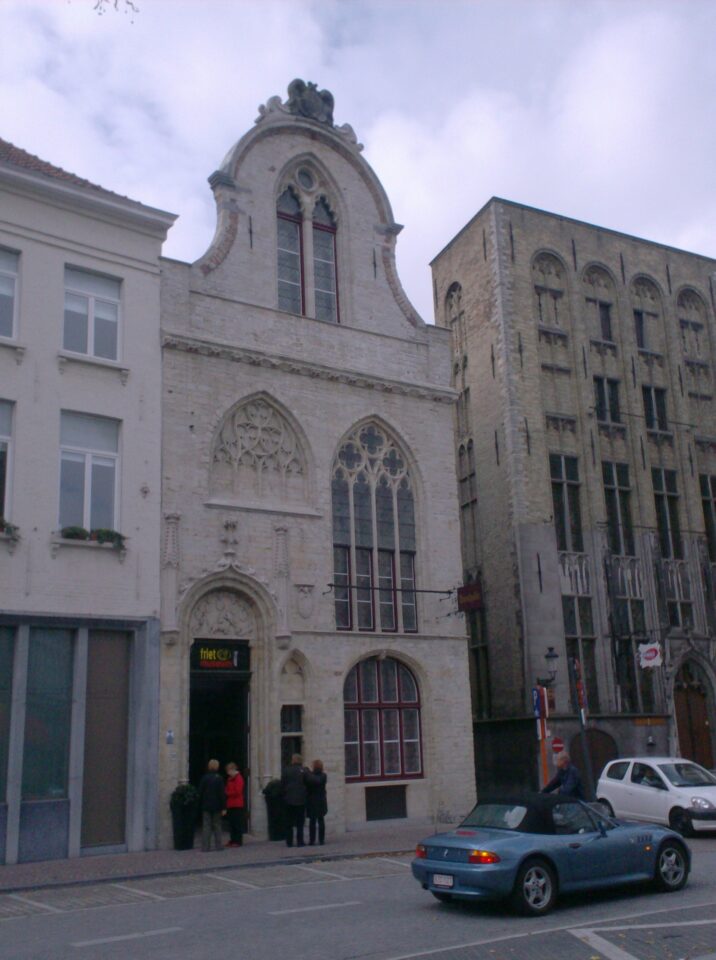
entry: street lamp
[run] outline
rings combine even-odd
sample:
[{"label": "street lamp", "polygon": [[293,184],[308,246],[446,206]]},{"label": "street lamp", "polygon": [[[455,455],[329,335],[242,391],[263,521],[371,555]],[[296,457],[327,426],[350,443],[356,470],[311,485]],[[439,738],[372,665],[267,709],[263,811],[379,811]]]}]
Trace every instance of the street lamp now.
[{"label": "street lamp", "polygon": [[549,646],[544,656],[547,666],[547,677],[537,677],[537,686],[548,687],[553,686],[557,673],[556,662],[559,657],[553,646]]}]

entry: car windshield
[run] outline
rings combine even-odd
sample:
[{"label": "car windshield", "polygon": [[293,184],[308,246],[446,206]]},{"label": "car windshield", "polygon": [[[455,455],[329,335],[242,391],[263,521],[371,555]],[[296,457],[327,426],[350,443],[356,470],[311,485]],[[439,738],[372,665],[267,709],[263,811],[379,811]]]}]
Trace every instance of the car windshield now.
[{"label": "car windshield", "polygon": [[660,764],[659,768],[672,785],[679,787],[704,786],[716,786],[716,778],[705,769],[695,764],[687,762],[676,762],[667,764]]},{"label": "car windshield", "polygon": [[492,828],[511,830],[519,830],[527,814],[527,807],[522,805],[505,803],[484,803],[476,806],[460,826]]}]

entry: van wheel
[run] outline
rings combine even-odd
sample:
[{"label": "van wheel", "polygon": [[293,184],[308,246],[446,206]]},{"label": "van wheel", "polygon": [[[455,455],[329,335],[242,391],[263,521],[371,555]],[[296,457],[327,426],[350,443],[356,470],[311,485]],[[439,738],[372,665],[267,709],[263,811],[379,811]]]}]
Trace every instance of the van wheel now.
[{"label": "van wheel", "polygon": [[656,888],[664,892],[674,892],[683,888],[687,881],[689,872],[688,858],[685,849],[682,844],[677,841],[665,841],[658,850],[654,879]]},{"label": "van wheel", "polygon": [[694,832],[692,820],[688,813],[681,808],[674,808],[669,815],[669,825],[671,829],[685,837],[692,837]]},{"label": "van wheel", "polygon": [[512,904],[515,910],[524,915],[544,915],[550,911],[556,902],[557,894],[557,881],[555,873],[549,863],[540,858],[532,858],[524,862],[518,871],[512,895]]}]

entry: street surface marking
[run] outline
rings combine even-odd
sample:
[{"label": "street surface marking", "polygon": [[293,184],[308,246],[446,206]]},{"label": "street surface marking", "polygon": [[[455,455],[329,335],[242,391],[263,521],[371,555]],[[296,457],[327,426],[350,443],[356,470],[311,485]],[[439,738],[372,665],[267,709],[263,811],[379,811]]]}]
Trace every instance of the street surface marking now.
[{"label": "street surface marking", "polygon": [[[587,945],[600,952],[606,960],[639,960],[633,954],[629,953],[602,937],[598,935],[591,929],[573,930],[568,931],[575,937]],[[617,928],[627,930],[634,928],[629,927]]]},{"label": "street surface marking", "polygon": [[165,898],[157,894],[139,889],[119,882],[115,882],[110,885],[126,891],[155,900],[164,900]]},{"label": "street surface marking", "polygon": [[326,870],[300,865],[296,865],[298,869],[317,874],[324,877],[328,877],[338,879],[344,881],[350,878],[343,876],[343,875]]},{"label": "street surface marking", "polygon": [[71,943],[70,946],[78,948],[144,938],[158,936],[181,931],[182,927],[172,927],[170,928],[157,929],[139,933],[121,935]]},{"label": "street surface marking", "polygon": [[253,884],[246,882],[223,876],[220,874],[207,873],[206,876],[248,889],[255,890],[259,890],[261,888]]},{"label": "street surface marking", "polygon": [[54,907],[21,895],[12,893],[7,895],[9,898],[34,906],[44,909],[52,913],[61,913],[66,912],[61,909]]},{"label": "street surface marking", "polygon": [[379,859],[385,862],[393,864],[398,865],[405,868],[410,868],[410,863],[407,863],[390,858],[386,857],[380,857]]},{"label": "street surface marking", "polygon": [[352,906],[360,904],[360,901],[346,901],[348,902],[333,903],[276,911],[269,911],[269,915],[278,915],[295,914],[299,913]]},{"label": "street surface marking", "polygon": [[642,924],[632,924],[594,928],[573,929],[568,932],[583,942],[604,954],[605,960],[639,960],[632,954],[627,952],[599,935],[606,932],[623,932],[627,933],[633,930],[653,930],[663,928],[675,928],[711,925],[716,924],[716,920],[712,919],[705,920],[683,921],[668,923]]},{"label": "street surface marking", "polygon": [[[553,927],[546,927],[539,930],[531,930],[515,934],[507,934],[496,937],[462,943],[387,957],[383,960],[413,960],[417,958],[436,955],[447,952],[511,940],[523,939],[531,937],[548,935],[552,933],[583,929],[583,925],[578,923],[571,923]],[[673,913],[680,908],[675,906],[654,910],[645,910],[638,913],[622,915],[610,918],[611,922],[627,920],[667,913]],[[698,909],[716,906],[716,900],[685,905],[679,909],[685,910]],[[634,960],[626,954],[624,959]]]}]

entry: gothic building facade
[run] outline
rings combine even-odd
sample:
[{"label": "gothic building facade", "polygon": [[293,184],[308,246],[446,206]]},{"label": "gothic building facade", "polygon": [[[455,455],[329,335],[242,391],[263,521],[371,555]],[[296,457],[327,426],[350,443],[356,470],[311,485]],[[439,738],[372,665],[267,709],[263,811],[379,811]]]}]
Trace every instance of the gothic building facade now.
[{"label": "gothic building facade", "polygon": [[[329,778],[329,829],[340,831],[371,819],[433,817],[440,806],[467,810],[475,794],[465,634],[451,591],[461,579],[457,499],[452,482],[454,400],[449,331],[424,324],[408,301],[397,278],[394,251],[398,231],[387,197],[348,125],[333,124],[331,95],[295,80],[286,103],[274,96],[209,180],[217,204],[217,230],[209,250],[193,264],[164,261],[162,275],[163,421],[163,494],[160,794],[166,799],[178,781],[198,778],[208,759],[235,760],[247,774],[251,831],[264,831],[267,817],[261,791],[294,752],[323,759]],[[166,815],[162,842],[170,842]]]},{"label": "gothic building facade", "polygon": [[[465,579],[480,586],[480,598],[469,613],[474,720],[479,782],[536,784],[538,764],[525,765],[523,757],[536,751],[531,690],[541,679],[550,683],[551,728],[582,761],[591,752],[595,771],[616,754],[683,754],[713,768],[716,677],[716,414],[714,400],[716,263],[710,259],[494,198],[470,221],[433,262],[438,324],[453,331],[453,383],[459,392],[457,452]],[[586,752],[576,719],[580,702],[586,710]]]}]

